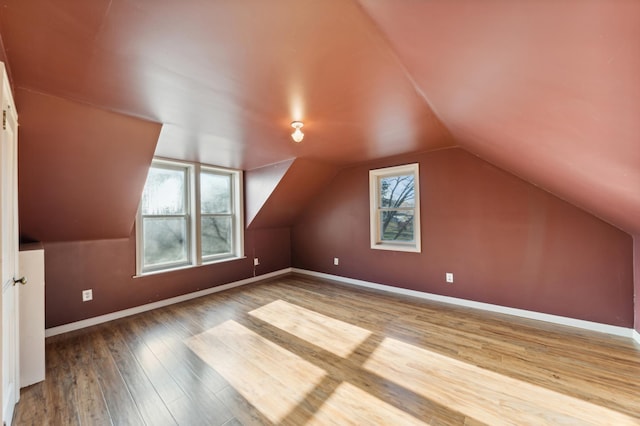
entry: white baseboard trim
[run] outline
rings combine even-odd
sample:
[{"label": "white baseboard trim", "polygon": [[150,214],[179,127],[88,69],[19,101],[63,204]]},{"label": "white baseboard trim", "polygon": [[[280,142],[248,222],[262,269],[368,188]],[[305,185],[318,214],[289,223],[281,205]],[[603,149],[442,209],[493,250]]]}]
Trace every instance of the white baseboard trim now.
[{"label": "white baseboard trim", "polygon": [[277,271],[214,287],[174,297],[127,309],[59,326],[49,328],[45,330],[45,337],[49,337],[92,326],[155,309],[196,298],[252,283],[286,274],[292,272],[292,268],[286,268]]},{"label": "white baseboard trim", "polygon": [[640,333],[638,331],[634,330],[633,331],[633,338],[639,345],[640,343]]},{"label": "white baseboard trim", "polygon": [[347,284],[363,287],[440,302],[478,309],[493,312],[548,322],[556,324],[563,325],[630,338],[634,338],[640,343],[640,334],[633,329],[588,321],[555,315],[520,309],[446,296],[412,290],[381,284],[313,271],[295,268],[292,268],[292,272],[308,275],[341,282]]}]

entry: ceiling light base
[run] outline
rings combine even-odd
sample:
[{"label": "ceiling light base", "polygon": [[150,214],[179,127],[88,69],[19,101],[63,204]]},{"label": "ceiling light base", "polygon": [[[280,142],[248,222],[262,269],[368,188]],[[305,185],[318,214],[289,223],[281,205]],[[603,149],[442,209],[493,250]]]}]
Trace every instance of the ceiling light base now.
[{"label": "ceiling light base", "polygon": [[295,130],[291,135],[293,140],[298,143],[302,141],[304,137],[304,133],[300,130],[301,128],[304,124],[300,121],[292,121],[291,125]]}]

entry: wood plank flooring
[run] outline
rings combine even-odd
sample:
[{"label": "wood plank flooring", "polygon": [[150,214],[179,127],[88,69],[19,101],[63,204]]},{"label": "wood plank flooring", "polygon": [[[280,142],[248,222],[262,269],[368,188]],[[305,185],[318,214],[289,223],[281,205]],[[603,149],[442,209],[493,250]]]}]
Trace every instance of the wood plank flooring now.
[{"label": "wood plank flooring", "polygon": [[23,390],[15,415],[14,425],[326,425],[412,425],[551,424],[640,425],[640,347],[631,340],[497,314],[360,289],[300,275],[291,275],[182,303],[46,340],[47,380]]}]

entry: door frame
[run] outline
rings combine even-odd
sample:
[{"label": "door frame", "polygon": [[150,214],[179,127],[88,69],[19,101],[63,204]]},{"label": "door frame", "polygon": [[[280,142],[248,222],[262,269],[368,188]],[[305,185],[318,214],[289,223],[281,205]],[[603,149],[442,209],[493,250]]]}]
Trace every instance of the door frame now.
[{"label": "door frame", "polygon": [[[0,162],[3,169],[8,166],[11,173],[11,200],[8,207],[3,206],[2,217],[6,214],[10,217],[11,225],[10,249],[14,254],[8,258],[13,261],[13,276],[8,278],[7,282],[2,282],[0,294],[0,307],[2,326],[0,330],[0,354],[3,361],[3,366],[0,370],[0,399],[2,407],[2,421],[11,424],[15,406],[20,397],[19,366],[19,289],[15,287],[15,278],[19,271],[19,242],[18,219],[18,189],[17,158],[18,154],[17,135],[18,130],[17,115],[4,63],[0,62],[0,83],[2,111],[2,124],[0,140],[3,146],[6,142],[12,144],[9,150],[12,158],[6,158],[0,153]],[[8,347],[4,347],[5,333],[4,314],[4,299],[5,287],[13,299],[13,317],[10,322],[10,328]],[[7,373],[11,374],[13,378],[9,389],[4,389],[4,380]],[[8,371],[4,371],[4,358],[7,351],[12,351],[9,361]],[[7,127],[12,130],[12,137],[8,139]],[[0,190],[4,190],[5,183],[0,179]],[[4,244],[0,244],[3,250],[5,250]],[[3,252],[0,263],[4,257]]]}]

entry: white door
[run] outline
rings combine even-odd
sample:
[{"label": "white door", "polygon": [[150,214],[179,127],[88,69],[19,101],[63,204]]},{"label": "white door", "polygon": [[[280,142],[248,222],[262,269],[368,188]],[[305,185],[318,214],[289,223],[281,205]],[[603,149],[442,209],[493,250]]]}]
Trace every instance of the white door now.
[{"label": "white door", "polygon": [[2,419],[7,425],[11,424],[14,408],[19,398],[18,369],[19,338],[18,340],[18,296],[15,284],[15,279],[18,272],[18,248],[17,169],[17,117],[4,67],[1,65],[2,79],[1,89],[2,93],[2,126],[0,130],[0,164],[1,168],[0,177],[0,196],[2,204],[0,210],[0,235],[2,298],[2,344],[1,349],[2,359],[1,383]]}]

